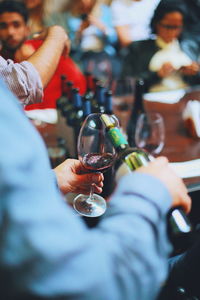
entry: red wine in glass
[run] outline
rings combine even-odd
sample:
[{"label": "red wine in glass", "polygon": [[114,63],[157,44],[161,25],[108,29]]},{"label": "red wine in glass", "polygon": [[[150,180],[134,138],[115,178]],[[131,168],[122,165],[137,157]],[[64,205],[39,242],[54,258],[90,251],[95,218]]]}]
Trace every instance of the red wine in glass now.
[{"label": "red wine in glass", "polygon": [[110,153],[101,153],[103,154],[95,153],[91,153],[87,154],[83,157],[82,162],[85,168],[86,168],[89,170],[96,172],[98,171],[103,172],[107,171],[113,164],[113,160],[115,159],[115,155],[114,155]]},{"label": "red wine in glass", "polygon": [[[114,163],[116,156],[116,152],[113,146],[107,137],[105,126],[100,117],[102,115],[99,113],[93,113],[88,116],[85,120],[81,128],[78,139],[78,155],[79,159],[83,165],[88,171],[93,172],[104,172],[110,168]],[[73,205],[76,211],[80,214],[84,216],[91,217],[97,217],[103,214],[107,207],[105,199],[101,196],[93,193],[94,183],[92,182],[91,187],[90,195],[79,194],[74,200]],[[115,122],[114,118],[112,122]]]}]

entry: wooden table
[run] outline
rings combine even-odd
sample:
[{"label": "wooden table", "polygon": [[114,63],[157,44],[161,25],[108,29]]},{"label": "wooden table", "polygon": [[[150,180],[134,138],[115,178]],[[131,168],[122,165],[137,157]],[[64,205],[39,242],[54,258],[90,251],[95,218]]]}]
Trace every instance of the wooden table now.
[{"label": "wooden table", "polygon": [[[166,134],[165,145],[160,155],[164,155],[168,158],[170,162],[179,162],[191,160],[198,158],[200,158],[200,139],[196,139],[190,136],[185,128],[184,123],[182,117],[182,112],[186,104],[190,100],[200,100],[200,86],[198,89],[186,93],[184,97],[177,103],[173,104],[167,104],[163,103],[146,101],[144,99],[144,104],[147,111],[154,111],[159,112],[163,116],[165,124],[166,130]],[[65,121],[61,119],[61,124],[54,125],[50,125],[38,127],[39,131],[43,137],[47,145],[52,143],[56,143],[56,137],[61,136],[65,138],[68,146],[71,157],[75,157],[75,145],[73,145],[73,137],[72,139],[73,130],[65,125]],[[132,96],[126,99],[126,100],[130,109],[126,110],[122,110],[120,105],[114,105],[114,112],[119,119],[121,123],[123,128],[125,129],[129,118],[130,118],[131,108],[134,100]],[[183,180],[187,186],[192,187],[195,189],[200,189],[200,176]]]},{"label": "wooden table", "polygon": [[[163,116],[165,124],[166,132],[165,145],[162,151],[159,155],[163,155],[167,157],[170,162],[181,162],[195,159],[200,158],[200,139],[196,139],[190,136],[185,127],[182,116],[183,109],[185,108],[186,103],[190,100],[200,100],[200,88],[186,93],[184,97],[177,103],[171,104],[156,102],[144,101],[144,105],[147,112],[153,111],[158,112]],[[123,128],[125,129],[128,121],[130,117],[131,109],[127,110],[121,110],[119,106],[115,106],[115,113],[121,122]],[[184,180],[187,186],[197,188],[195,189],[200,189],[200,176],[196,177],[190,178]],[[129,108],[134,100],[132,96],[128,101]]]}]

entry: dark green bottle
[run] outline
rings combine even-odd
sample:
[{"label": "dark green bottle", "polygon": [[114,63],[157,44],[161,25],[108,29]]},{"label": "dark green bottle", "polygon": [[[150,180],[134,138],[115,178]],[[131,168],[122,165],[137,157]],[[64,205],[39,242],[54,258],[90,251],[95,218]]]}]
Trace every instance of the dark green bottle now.
[{"label": "dark green bottle", "polygon": [[[147,152],[138,148],[134,148],[130,147],[128,142],[121,132],[119,128],[115,127],[112,120],[109,115],[102,114],[101,118],[106,126],[108,138],[109,138],[116,150],[119,156],[117,168],[117,172],[116,176],[120,177],[125,174],[133,171],[140,167],[148,164],[152,160],[152,156]],[[183,210],[180,208],[174,208],[170,210],[169,217],[169,229],[170,235],[174,237],[187,234],[191,232],[191,225]]]},{"label": "dark green bottle", "polygon": [[134,101],[130,117],[127,128],[127,132],[128,140],[130,146],[135,146],[135,133],[136,125],[138,118],[141,114],[145,112],[145,110],[143,102],[143,96],[145,89],[145,83],[143,79],[138,79],[135,84]]}]

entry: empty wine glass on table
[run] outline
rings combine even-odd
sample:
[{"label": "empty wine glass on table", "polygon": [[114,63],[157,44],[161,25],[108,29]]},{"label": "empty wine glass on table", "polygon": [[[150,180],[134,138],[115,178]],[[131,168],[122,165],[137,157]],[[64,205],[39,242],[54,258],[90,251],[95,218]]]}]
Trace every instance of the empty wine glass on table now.
[{"label": "empty wine glass on table", "polygon": [[[115,150],[110,141],[106,137],[106,130],[104,124],[100,118],[101,114],[99,113],[93,113],[88,116],[83,123],[79,133],[77,149],[78,151],[78,157],[81,162],[86,169],[91,172],[104,172],[110,168],[113,164],[115,160],[116,156]],[[94,184],[92,184],[91,187],[90,195],[78,194],[80,195],[76,196],[73,202],[74,209],[80,214],[84,216],[91,217],[97,217],[101,215],[105,212],[107,206],[104,198],[97,194],[93,193]],[[112,122],[117,122],[114,118]]]},{"label": "empty wine glass on table", "polygon": [[155,112],[149,112],[147,113],[142,113],[138,118],[136,123],[135,136],[135,142],[137,147],[142,148],[149,152],[150,154],[155,155],[159,154],[162,150],[164,146],[165,136],[165,129],[163,117],[159,113]]}]

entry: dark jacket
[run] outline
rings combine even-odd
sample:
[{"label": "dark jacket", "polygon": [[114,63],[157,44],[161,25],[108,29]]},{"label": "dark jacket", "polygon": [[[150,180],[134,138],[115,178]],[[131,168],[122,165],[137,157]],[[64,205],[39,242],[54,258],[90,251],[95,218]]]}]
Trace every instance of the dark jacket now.
[{"label": "dark jacket", "polygon": [[[143,78],[146,83],[147,90],[154,84],[158,83],[161,79],[156,72],[149,71],[149,64],[151,59],[157,51],[161,50],[157,45],[155,39],[148,39],[150,40],[135,41],[130,44],[127,49],[127,54],[124,56],[122,68],[122,76],[129,76],[137,78]],[[197,61],[199,56],[199,49],[198,45],[195,41],[191,40],[184,40],[180,41],[180,45],[183,52],[187,54],[193,61]],[[200,74],[193,76],[183,76],[183,79],[190,85],[200,84]]]}]

